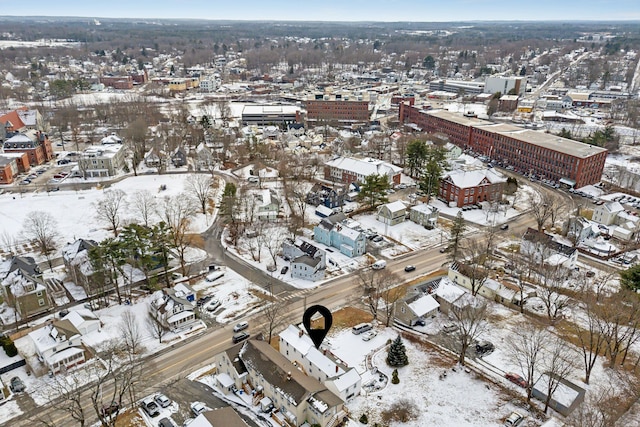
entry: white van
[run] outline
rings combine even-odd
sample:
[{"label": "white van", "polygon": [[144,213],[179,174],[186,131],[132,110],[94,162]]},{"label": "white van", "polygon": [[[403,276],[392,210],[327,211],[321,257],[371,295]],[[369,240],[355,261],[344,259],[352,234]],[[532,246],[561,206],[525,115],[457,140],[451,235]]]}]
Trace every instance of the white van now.
[{"label": "white van", "polygon": [[362,334],[363,333],[372,329],[373,327],[371,323],[362,323],[353,327],[352,330],[353,334],[358,335]]},{"label": "white van", "polygon": [[386,262],[385,260],[379,260],[372,264],[372,269],[376,270],[383,269],[385,268],[387,263]]}]

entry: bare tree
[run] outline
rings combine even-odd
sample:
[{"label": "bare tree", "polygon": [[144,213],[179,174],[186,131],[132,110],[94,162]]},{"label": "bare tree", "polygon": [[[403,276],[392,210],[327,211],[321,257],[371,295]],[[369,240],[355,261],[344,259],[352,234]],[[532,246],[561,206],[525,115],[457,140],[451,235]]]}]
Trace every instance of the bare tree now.
[{"label": "bare tree", "polygon": [[609,359],[610,367],[616,368],[618,364],[622,365],[626,359],[630,346],[638,340],[639,336],[638,322],[640,322],[640,303],[635,292],[621,289],[619,292],[606,299],[603,298],[601,303],[597,305],[597,311],[600,332],[603,336],[604,341],[605,353]]},{"label": "bare tree", "polygon": [[358,278],[364,294],[366,305],[373,316],[373,320],[377,320],[381,303],[381,298],[393,285],[397,284],[398,278],[387,269],[377,270],[370,267],[365,269],[361,269],[358,273]]},{"label": "bare tree", "polygon": [[167,331],[158,313],[154,313],[154,311],[149,307],[147,315],[146,322],[147,329],[151,335],[153,337],[159,340],[159,343],[162,343],[162,339]]},{"label": "bare tree", "polygon": [[267,342],[270,343],[274,333],[279,326],[283,323],[286,312],[287,305],[285,301],[277,300],[271,296],[273,300],[264,306],[263,313],[266,319],[265,326],[266,333],[268,338]]},{"label": "bare tree", "polygon": [[155,197],[149,190],[139,190],[134,193],[132,197],[131,206],[132,210],[137,214],[142,221],[145,227],[148,227],[156,212],[157,208],[157,202]]},{"label": "bare tree", "polygon": [[141,353],[143,349],[142,346],[142,334],[136,318],[131,310],[126,310],[121,315],[121,320],[118,326],[123,347],[124,347],[128,354],[137,355]]},{"label": "bare tree", "polygon": [[465,257],[464,261],[457,264],[460,272],[469,279],[472,293],[473,296],[476,296],[488,279],[489,271],[487,264],[489,258],[487,254],[487,247],[485,246],[485,242],[478,239],[472,239],[468,244],[463,253]]},{"label": "bare tree", "polygon": [[176,252],[179,258],[181,266],[182,274],[186,274],[186,260],[185,258],[187,249],[192,242],[192,235],[189,233],[191,221],[197,210],[196,206],[191,198],[183,194],[173,196],[168,196],[164,198],[160,207],[159,215],[171,231],[170,236],[170,245]]},{"label": "bare tree", "polygon": [[626,410],[625,405],[620,404],[623,398],[613,385],[607,384],[597,388],[591,388],[586,395],[585,401],[574,410],[565,420],[565,426],[572,427],[606,427],[613,426],[620,417]]},{"label": "bare tree", "polygon": [[542,231],[542,229],[547,220],[550,218],[554,209],[557,209],[554,199],[550,195],[544,192],[540,195],[540,199],[530,204],[530,211],[536,222],[538,231]]},{"label": "bare tree", "polygon": [[121,189],[113,189],[104,191],[104,197],[97,201],[95,205],[98,219],[108,224],[116,237],[117,237],[121,219],[120,215],[125,201],[126,195]]},{"label": "bare tree", "polygon": [[467,351],[473,342],[485,331],[486,327],[487,306],[485,302],[466,294],[462,298],[453,305],[450,310],[451,317],[458,329],[458,343],[460,348],[459,363],[464,365]]},{"label": "bare tree", "polygon": [[84,406],[82,397],[85,381],[82,371],[75,370],[66,375],[55,375],[51,380],[46,382],[42,391],[47,395],[52,397],[56,408],[67,414],[82,427],[85,425],[88,415]]},{"label": "bare tree", "polygon": [[589,384],[591,373],[601,352],[605,344],[604,337],[600,330],[600,321],[598,317],[598,310],[599,312],[597,297],[589,290],[585,290],[582,296],[582,304],[584,316],[579,324],[575,322],[570,324],[570,332],[576,337],[579,351],[581,353],[583,366],[585,374],[584,383]]},{"label": "bare tree", "polygon": [[185,181],[185,192],[194,199],[201,208],[202,214],[206,214],[207,205],[213,194],[213,186],[215,182],[213,177],[203,174],[191,174]]},{"label": "bare tree", "polygon": [[278,265],[277,264],[277,254],[282,249],[282,245],[286,238],[284,231],[280,226],[276,225],[273,225],[265,227],[259,237],[260,244],[266,248],[270,255],[274,266]]},{"label": "bare tree", "polygon": [[532,323],[527,323],[521,328],[517,328],[513,330],[506,342],[510,358],[519,368],[526,382],[527,401],[531,400],[532,394],[533,386],[540,377],[541,373],[542,353],[546,346],[549,340],[549,335],[545,330]]},{"label": "bare tree", "polygon": [[574,365],[575,353],[572,348],[560,337],[554,337],[550,342],[550,348],[547,348],[548,352],[544,358],[544,365],[545,373],[547,377],[545,406],[543,411],[546,413],[553,395],[563,380],[567,378],[575,369]]},{"label": "bare tree", "polygon": [[551,323],[555,322],[564,309],[570,305],[571,300],[565,293],[563,287],[569,276],[569,270],[561,266],[551,267],[553,266],[542,265],[538,270],[539,277],[541,278],[541,282],[538,288],[538,296],[542,301],[548,318]]},{"label": "bare tree", "polygon": [[40,253],[46,257],[50,269],[52,269],[52,264],[50,256],[56,249],[56,239],[59,234],[57,229],[58,225],[56,221],[51,214],[41,211],[31,211],[25,218],[23,224],[23,233],[27,239],[35,241]]},{"label": "bare tree", "polygon": [[15,248],[16,243],[16,239],[15,238],[9,231],[5,230],[0,235],[0,241],[4,247],[6,252],[13,253]]}]

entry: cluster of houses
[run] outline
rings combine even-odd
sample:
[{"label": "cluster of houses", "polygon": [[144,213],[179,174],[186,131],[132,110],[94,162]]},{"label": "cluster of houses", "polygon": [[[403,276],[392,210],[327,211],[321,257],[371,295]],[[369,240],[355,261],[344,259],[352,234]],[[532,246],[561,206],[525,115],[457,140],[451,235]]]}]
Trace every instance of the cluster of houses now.
[{"label": "cluster of houses", "polygon": [[311,339],[303,330],[296,326],[291,325],[279,334],[279,351],[264,341],[257,339],[252,339],[236,345],[218,354],[214,358],[217,373],[215,377],[217,386],[227,395],[241,390],[251,397],[253,404],[258,406],[281,426],[318,425],[324,427],[334,427],[341,424],[348,415],[345,403],[360,393],[362,379],[354,367],[350,367],[337,358],[326,348],[316,348]]}]

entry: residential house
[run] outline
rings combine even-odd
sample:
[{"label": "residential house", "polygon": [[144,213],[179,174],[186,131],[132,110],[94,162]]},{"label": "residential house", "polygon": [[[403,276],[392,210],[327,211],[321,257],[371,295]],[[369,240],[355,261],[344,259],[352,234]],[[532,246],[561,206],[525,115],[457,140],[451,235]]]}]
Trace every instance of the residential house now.
[{"label": "residential house", "polygon": [[263,220],[267,220],[271,221],[277,219],[278,214],[280,206],[280,200],[273,189],[263,189],[258,192],[254,195],[259,202],[257,206],[257,215],[259,219]]},{"label": "residential house", "polygon": [[159,155],[157,153],[155,147],[153,147],[145,154],[144,158],[144,162],[147,167],[152,168],[156,168],[161,166],[161,159]]},{"label": "residential house", "polygon": [[204,143],[200,143],[196,148],[196,159],[195,157],[197,171],[198,170],[212,171],[218,163],[217,159],[212,150]]},{"label": "residential house", "polygon": [[352,157],[337,157],[325,163],[324,172],[325,179],[334,182],[338,182],[346,184],[357,183],[363,183],[366,176],[375,175],[387,176],[390,184],[395,185],[400,184],[401,174],[404,169],[384,161],[376,159],[368,158],[361,159]]},{"label": "residential house", "polygon": [[583,217],[579,216],[572,216],[566,221],[565,230],[567,236],[570,240],[575,241],[577,245],[585,240],[594,238],[601,234],[603,230],[599,227],[597,223],[590,221]]},{"label": "residential house", "polygon": [[183,147],[178,147],[172,152],[171,157],[171,161],[175,168],[176,167],[182,167],[187,165],[187,155]]},{"label": "residential house", "polygon": [[[90,249],[97,246],[97,242],[91,240],[79,239],[74,242],[67,244],[62,250],[62,256],[68,277],[77,285],[82,287],[85,291],[87,295],[92,295],[91,284],[102,283],[103,279],[96,279],[95,274],[90,262],[89,253]],[[102,273],[97,273],[101,275]]]},{"label": "residential house", "polygon": [[379,206],[377,213],[377,220],[391,226],[404,222],[406,217],[406,205],[401,201],[395,201]]},{"label": "residential house", "polygon": [[298,278],[313,281],[321,280],[325,277],[326,265],[326,252],[305,241],[298,241],[294,242],[288,240],[283,243],[283,257],[287,260],[291,260],[291,274],[292,278]]},{"label": "residential house", "polygon": [[194,310],[196,305],[187,299],[188,295],[182,291],[174,289],[167,288],[160,291],[155,292],[152,300],[150,304],[150,311],[154,318],[164,326],[168,330],[174,331],[191,326],[197,322]]},{"label": "residential house", "polygon": [[85,149],[78,160],[78,167],[81,173],[85,177],[109,177],[117,175],[125,166],[125,152],[123,144],[105,144],[101,145],[91,146]]},{"label": "residential house", "polygon": [[42,279],[42,275],[34,259],[30,257],[15,257],[15,256],[0,263],[0,282],[4,298],[7,303],[15,308],[22,319],[25,319],[34,314],[40,313],[49,310],[52,306],[45,283]]},{"label": "residential house", "polygon": [[448,278],[454,283],[472,292],[475,285],[478,295],[481,295],[488,299],[507,305],[516,304],[519,294],[513,289],[490,278],[484,278],[479,282],[476,278],[476,283],[472,283],[471,269],[464,264],[458,263],[454,263],[449,267],[448,274]]},{"label": "residential house", "polygon": [[16,134],[5,140],[3,144],[3,149],[5,154],[14,153],[26,153],[28,157],[30,166],[35,166],[40,165],[53,159],[53,149],[47,135],[40,131],[32,130],[28,130],[23,133]]},{"label": "residential house", "polygon": [[32,331],[28,335],[34,345],[38,358],[47,368],[54,375],[84,363],[88,354],[83,343],[83,337],[100,329],[101,323],[98,317],[92,311],[81,309],[69,313],[61,319],[48,322],[41,328]]},{"label": "residential house", "polygon": [[235,346],[215,356],[214,360],[220,374],[224,374],[232,381],[237,389],[242,389],[252,396],[256,404],[267,397],[276,409],[271,415],[280,425],[301,426],[306,422],[311,425],[318,425],[322,427],[334,427],[347,417],[342,399],[335,394],[314,377],[308,376],[265,341],[251,339]]},{"label": "residential house", "polygon": [[440,305],[432,295],[420,292],[409,296],[394,303],[394,318],[403,324],[411,326],[415,325],[421,320],[423,320],[433,316],[437,313]]},{"label": "residential house", "polygon": [[412,206],[409,210],[409,219],[417,224],[424,226],[426,228],[432,229],[436,226],[439,215],[439,211],[438,209],[427,204],[417,204],[419,205]]},{"label": "residential house", "polygon": [[359,394],[361,387],[361,378],[357,371],[354,367],[348,367],[333,355],[328,349],[317,349],[310,337],[302,329],[290,324],[286,329],[279,334],[279,349],[280,353],[310,377],[316,378],[332,392],[346,402]]},{"label": "residential house", "polygon": [[529,227],[521,239],[520,253],[530,257],[537,263],[553,266],[561,266],[570,269],[575,268],[578,256],[576,248],[572,246],[570,242],[565,242],[558,237],[547,233],[543,231],[538,231]]},{"label": "residential house", "polygon": [[364,254],[366,249],[366,237],[362,231],[350,227],[351,224],[343,213],[338,213],[322,219],[320,223],[314,229],[314,241],[336,248],[342,253],[350,257],[356,257]]},{"label": "residential house", "polygon": [[203,412],[189,423],[189,427],[250,427],[238,414],[230,405],[222,408],[216,408],[212,410]]},{"label": "residential house", "polygon": [[343,206],[346,194],[345,190],[342,186],[334,187],[333,188],[322,184],[316,183],[309,192],[306,197],[306,202],[315,206],[324,206],[331,209]]},{"label": "residential house", "polygon": [[502,174],[491,168],[482,170],[454,170],[444,175],[440,182],[439,191],[439,196],[446,202],[453,206],[460,207],[487,201],[498,201],[501,199],[506,179]]},{"label": "residential house", "polygon": [[611,201],[595,207],[592,216],[593,221],[608,227],[611,231],[611,235],[616,238],[623,241],[629,241],[635,238],[640,230],[640,218],[626,211],[622,205],[616,201]]},{"label": "residential house", "polygon": [[449,314],[453,306],[462,307],[466,304],[465,300],[467,295],[470,295],[466,291],[454,283],[446,276],[432,280],[431,282],[435,282],[432,286],[428,287],[436,300],[440,304],[439,309],[442,313]]}]

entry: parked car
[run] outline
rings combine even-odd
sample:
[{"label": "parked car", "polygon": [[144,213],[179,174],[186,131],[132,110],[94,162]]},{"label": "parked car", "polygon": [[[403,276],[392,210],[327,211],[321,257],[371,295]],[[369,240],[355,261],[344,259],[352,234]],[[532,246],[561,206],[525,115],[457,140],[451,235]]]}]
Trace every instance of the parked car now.
[{"label": "parked car", "polygon": [[407,265],[406,267],[405,265],[404,271],[407,272],[411,272],[416,270],[416,267],[413,265]]},{"label": "parked car", "polygon": [[160,393],[155,396],[155,402],[163,408],[165,408],[171,405],[172,401],[165,395],[161,393]]},{"label": "parked car", "polygon": [[367,332],[366,331],[363,335],[362,333],[362,340],[365,341],[369,341],[375,337],[376,335],[377,337],[377,332],[372,330]]},{"label": "parked car", "polygon": [[221,305],[220,301],[216,300],[212,300],[206,307],[206,310],[212,312],[216,310]]},{"label": "parked car", "polygon": [[15,393],[19,393],[24,391],[27,388],[19,377],[12,377],[10,381],[10,390]]},{"label": "parked car", "polygon": [[483,342],[476,343],[476,352],[480,355],[485,355],[491,353],[495,348],[495,347],[491,342],[487,341],[481,341]]},{"label": "parked car", "polygon": [[288,266],[284,266],[281,270],[280,273],[282,274],[286,274],[289,268]]},{"label": "parked car", "polygon": [[206,406],[201,402],[194,402],[192,403],[191,403],[190,407],[193,413],[196,417],[207,410]]},{"label": "parked car", "polygon": [[233,327],[233,331],[235,332],[239,332],[248,328],[249,327],[249,323],[245,321],[244,321],[237,324]]},{"label": "parked car", "polygon": [[505,374],[505,378],[507,379],[513,383],[523,388],[526,388],[527,384],[526,380],[521,376],[515,373],[509,372]]},{"label": "parked car", "polygon": [[448,323],[450,324],[445,324],[442,329],[442,331],[446,333],[450,333],[455,331],[458,330],[458,326],[452,323]]},{"label": "parked car", "polygon": [[505,426],[513,427],[517,427],[518,426],[523,422],[524,418],[522,415],[516,412],[512,412],[507,418],[504,423]]},{"label": "parked car", "polygon": [[214,297],[211,295],[207,295],[209,296],[200,297],[197,301],[197,306],[202,306]]},{"label": "parked car", "polygon": [[509,228],[509,224],[504,224],[500,226],[500,230],[507,230]]},{"label": "parked car", "polygon": [[155,417],[159,415],[160,413],[159,408],[156,402],[151,398],[146,398],[140,403],[140,407],[151,417]]},{"label": "parked car", "polygon": [[109,404],[103,405],[101,409],[101,412],[104,417],[107,417],[113,414],[118,412],[120,408],[118,403],[114,401],[113,401]]},{"label": "parked car", "polygon": [[249,338],[250,336],[250,334],[246,332],[241,332],[234,335],[233,334],[232,341],[234,343],[238,343]]},{"label": "parked car", "polygon": [[158,423],[158,427],[174,427],[175,425],[170,419],[166,418],[161,418]]}]

